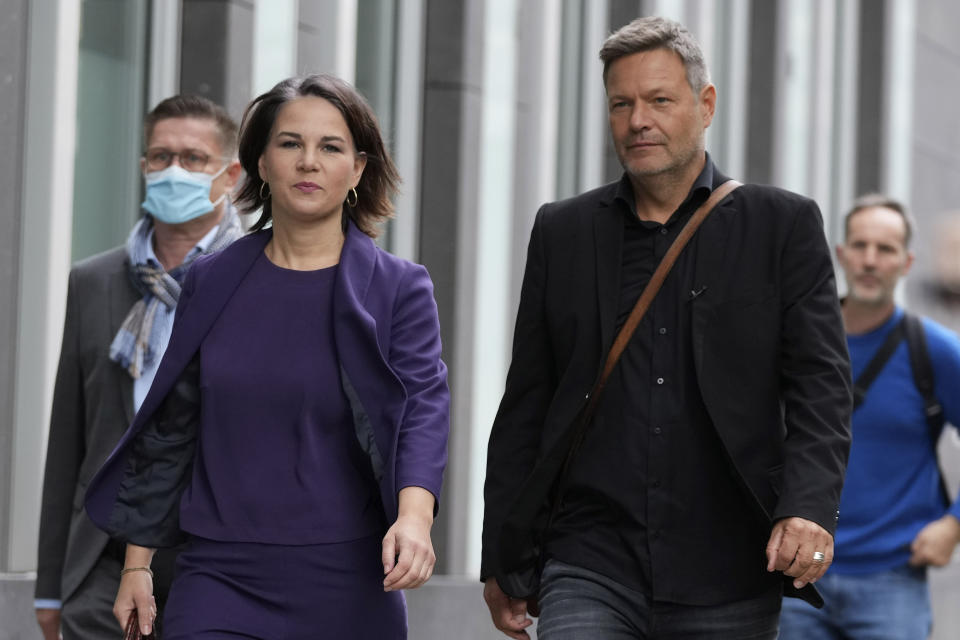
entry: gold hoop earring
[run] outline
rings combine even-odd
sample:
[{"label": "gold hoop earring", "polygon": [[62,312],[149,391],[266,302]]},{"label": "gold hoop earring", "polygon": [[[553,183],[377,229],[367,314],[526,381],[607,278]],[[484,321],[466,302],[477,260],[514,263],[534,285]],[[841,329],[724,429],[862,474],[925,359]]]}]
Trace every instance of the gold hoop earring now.
[{"label": "gold hoop earring", "polygon": [[[358,196],[357,192],[355,188],[351,188],[347,195],[347,199],[346,201],[348,205],[352,208],[356,207],[358,203]],[[351,194],[352,196],[352,202],[351,199]]]},{"label": "gold hoop earring", "polygon": [[[264,201],[270,197],[269,186],[267,182],[262,182],[259,192],[260,199]],[[264,195],[264,187],[268,188],[267,189],[267,193],[268,194]]]}]

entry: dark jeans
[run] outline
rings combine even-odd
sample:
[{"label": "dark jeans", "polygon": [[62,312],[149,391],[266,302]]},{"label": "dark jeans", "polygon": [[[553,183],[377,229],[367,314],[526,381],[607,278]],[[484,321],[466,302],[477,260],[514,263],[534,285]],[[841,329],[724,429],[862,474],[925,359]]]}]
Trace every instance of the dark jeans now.
[{"label": "dark jeans", "polygon": [[780,640],[841,640],[854,637],[859,640],[923,640],[930,635],[932,624],[932,613],[926,569],[905,566],[878,573],[851,575],[828,572],[816,583],[825,600],[824,608],[818,610],[801,601],[787,601],[784,605]]},{"label": "dark jeans", "polygon": [[777,638],[780,607],[780,597],[768,594],[755,599],[714,606],[692,606],[653,602],[646,596],[593,571],[550,560],[543,570],[540,595],[541,615],[538,622],[537,633],[540,640],[773,640]]}]

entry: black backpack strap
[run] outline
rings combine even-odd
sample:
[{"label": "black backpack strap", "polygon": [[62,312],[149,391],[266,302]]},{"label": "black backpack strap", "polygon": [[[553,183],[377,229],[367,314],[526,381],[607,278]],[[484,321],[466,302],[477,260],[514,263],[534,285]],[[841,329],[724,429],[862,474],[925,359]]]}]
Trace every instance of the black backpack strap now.
[{"label": "black backpack strap", "polygon": [[943,472],[939,465],[939,458],[937,454],[937,447],[942,429],[945,423],[945,418],[942,406],[936,396],[934,386],[934,375],[922,321],[919,317],[905,312],[902,323],[904,327],[915,384],[923,399],[929,438],[934,454],[938,461],[938,469],[940,476],[940,488],[945,504],[949,504],[949,494],[945,485]]},{"label": "black backpack strap", "polygon": [[853,388],[854,402],[853,409],[857,408],[863,403],[866,393],[896,349],[904,337],[904,321],[902,320],[890,331],[885,340],[865,368],[854,382]]}]

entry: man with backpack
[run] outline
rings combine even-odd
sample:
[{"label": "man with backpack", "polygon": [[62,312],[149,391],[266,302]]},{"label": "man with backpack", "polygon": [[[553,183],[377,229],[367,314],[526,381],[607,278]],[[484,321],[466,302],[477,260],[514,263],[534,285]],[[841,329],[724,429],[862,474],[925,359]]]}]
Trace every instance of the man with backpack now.
[{"label": "man with backpack", "polygon": [[817,583],[826,603],[819,611],[799,601],[784,601],[780,640],[820,640],[850,638],[917,640],[928,637],[933,624],[926,567],[947,565],[960,538],[960,501],[950,503],[937,462],[936,445],[945,422],[960,425],[960,338],[929,319],[912,316],[893,302],[896,283],[908,273],[914,257],[909,248],[913,225],[910,215],[900,202],[874,194],[859,198],[845,218],[844,243],[837,247],[837,257],[846,277],[848,293],[841,306],[854,375],[853,441],[841,500],[833,566]]}]

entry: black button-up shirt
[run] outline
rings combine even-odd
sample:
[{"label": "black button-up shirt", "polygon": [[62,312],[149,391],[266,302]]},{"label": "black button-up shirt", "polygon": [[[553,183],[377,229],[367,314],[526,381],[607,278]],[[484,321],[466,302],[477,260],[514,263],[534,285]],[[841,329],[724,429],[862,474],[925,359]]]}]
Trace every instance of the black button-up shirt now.
[{"label": "black button-up shirt", "polygon": [[[593,422],[569,470],[564,486],[562,505],[548,536],[547,556],[599,572],[658,601],[695,605],[711,605],[752,597],[778,588],[780,578],[765,572],[765,538],[759,537],[755,516],[729,462],[700,394],[694,366],[690,304],[703,287],[693,280],[698,238],[696,234],[678,259],[628,345],[605,390]],[[661,259],[697,207],[707,199],[716,186],[714,166],[709,158],[685,200],[664,225],[638,219],[632,187],[626,174],[621,180],[614,205],[623,211],[623,225],[617,330],[622,326]]]}]

